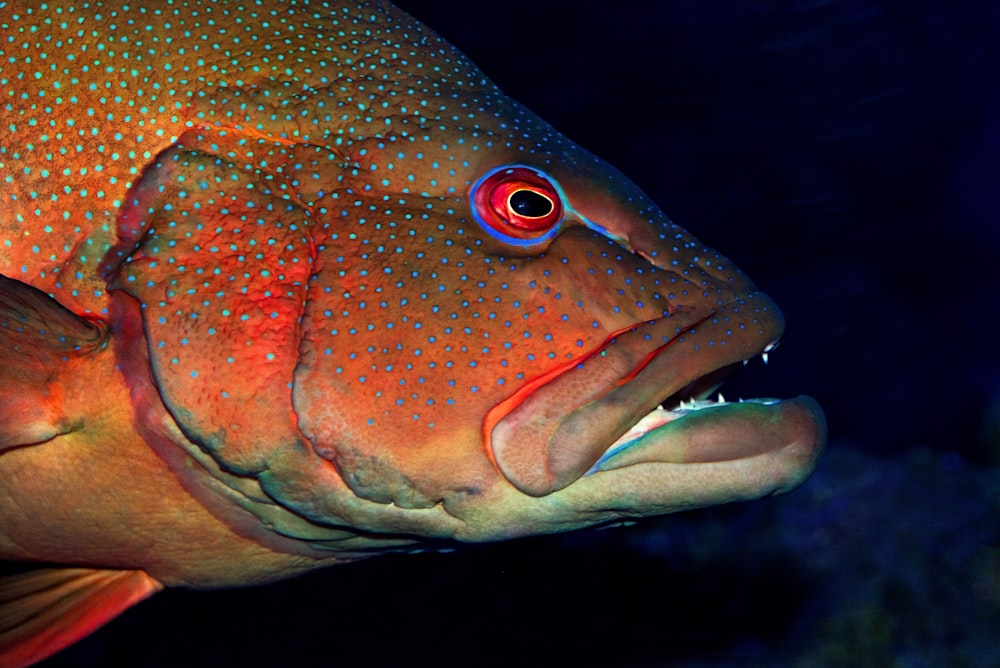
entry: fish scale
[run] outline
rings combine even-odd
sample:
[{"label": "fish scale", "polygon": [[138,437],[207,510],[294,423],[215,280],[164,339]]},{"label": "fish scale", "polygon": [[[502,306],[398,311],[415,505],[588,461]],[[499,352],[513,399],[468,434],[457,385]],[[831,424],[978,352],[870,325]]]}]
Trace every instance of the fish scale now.
[{"label": "fish scale", "polygon": [[[177,140],[187,127],[203,124],[307,142],[315,139],[338,147],[371,140],[372,123],[383,133],[397,114],[402,135],[416,142],[405,126],[427,120],[420,112],[432,104],[437,117],[449,107],[432,92],[449,81],[448,66],[459,73],[468,68],[463,59],[442,49],[429,54],[437,80],[432,83],[420,77],[424,62],[409,64],[428,35],[411,21],[403,32],[383,27],[378,16],[350,6],[310,15],[290,4],[278,11],[261,2],[236,12],[216,3],[195,3],[157,8],[115,3],[47,3],[45,11],[1,3],[5,73],[0,70],[0,87],[22,78],[34,79],[34,91],[24,94],[17,113],[8,124],[9,144],[2,149],[5,196],[19,206],[15,222],[5,224],[3,265],[23,269],[22,274],[77,297],[94,311],[106,296],[102,288],[80,289],[93,282],[94,267],[113,243],[114,214],[145,163]],[[419,138],[430,146],[422,150],[431,164],[444,165],[436,181],[446,176],[455,157],[426,133]],[[304,38],[297,25],[299,17],[322,21],[322,31],[313,32],[310,44],[278,50],[284,40]],[[50,222],[70,225],[87,246],[74,254]],[[363,145],[352,150],[363,159],[356,169],[378,171]],[[117,81],[87,81],[88,70],[116,76]],[[250,155],[258,164],[279,160],[265,145],[263,155]],[[298,54],[325,54],[314,66],[306,65]],[[230,16],[235,28],[211,28]],[[395,107],[389,102],[402,92],[408,101]],[[376,65],[387,70],[381,77],[368,72]],[[28,224],[33,228],[29,246],[23,241]],[[363,37],[345,45],[343,35]],[[393,80],[389,91],[379,79]],[[384,110],[376,120],[370,108]]]},{"label": "fish scale", "polygon": [[[582,149],[502,92],[456,49],[388,2],[190,1],[47,3],[29,8],[0,0],[0,118],[8,136],[0,150],[0,510],[0,558],[87,566],[74,575],[54,571],[0,586],[0,612],[18,621],[0,632],[0,664],[25,665],[66,645],[162,586],[217,587],[271,581],[327,564],[446,540],[483,541],[570,529],[787,491],[809,475],[826,438],[822,412],[810,398],[736,404],[677,403],[705,397],[727,368],[772,348],[784,329],[781,311],[734,264],[675,224],[619,171]],[[74,617],[42,606],[47,587],[68,593]]]}]

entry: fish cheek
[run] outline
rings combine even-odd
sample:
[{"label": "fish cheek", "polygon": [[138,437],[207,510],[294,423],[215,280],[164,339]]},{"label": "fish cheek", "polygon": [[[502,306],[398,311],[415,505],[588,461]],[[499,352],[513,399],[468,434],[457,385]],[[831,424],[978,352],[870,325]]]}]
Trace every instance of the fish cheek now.
[{"label": "fish cheek", "polygon": [[[602,341],[607,334],[604,318],[622,297],[608,288],[608,279],[598,260],[609,249],[623,251],[598,234],[584,229],[566,233],[574,252],[510,257],[497,253],[457,211],[453,200],[417,201],[419,208],[353,195],[353,203],[332,222],[320,216],[314,220],[317,255],[301,322],[302,346],[295,374],[293,400],[299,427],[317,454],[333,463],[345,483],[362,499],[418,506],[457,494],[478,494],[499,479],[486,448],[482,428],[489,410],[540,375]],[[616,316],[625,324],[642,319],[630,308]],[[619,266],[621,261],[613,257],[601,261]],[[644,265],[640,257],[626,259]]]},{"label": "fish cheek", "polygon": [[[478,295],[472,256],[453,240],[462,238],[441,218],[424,218],[418,209],[359,198],[345,215],[332,222],[317,218],[317,256],[301,323],[300,361],[295,371],[293,401],[299,427],[317,453],[334,465],[346,484],[361,498],[408,507],[424,507],[459,489],[475,488],[494,473],[482,447],[480,423],[500,388],[487,365],[488,332],[480,324],[488,318],[483,299]],[[439,202],[442,207],[452,211],[450,203]]]}]

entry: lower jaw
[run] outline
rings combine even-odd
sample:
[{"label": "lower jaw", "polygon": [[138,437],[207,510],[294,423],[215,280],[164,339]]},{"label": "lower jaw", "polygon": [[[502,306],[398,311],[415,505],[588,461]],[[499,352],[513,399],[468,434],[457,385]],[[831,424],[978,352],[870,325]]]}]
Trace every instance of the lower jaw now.
[{"label": "lower jaw", "polygon": [[820,450],[825,442],[825,420],[818,404],[808,396],[789,400],[755,399],[732,403],[694,400],[674,410],[654,409],[607,449],[586,475],[642,463],[664,463],[691,464],[732,461],[754,457],[794,445]]}]

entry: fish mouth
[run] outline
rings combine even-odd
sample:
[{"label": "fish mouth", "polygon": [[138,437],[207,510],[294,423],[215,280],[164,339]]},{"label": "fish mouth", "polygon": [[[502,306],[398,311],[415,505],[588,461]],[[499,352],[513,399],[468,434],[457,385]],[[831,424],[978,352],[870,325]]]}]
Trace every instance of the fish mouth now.
[{"label": "fish mouth", "polygon": [[783,332],[784,322],[779,309],[767,295],[756,291],[716,309],[707,315],[682,310],[665,317],[635,324],[617,331],[588,353],[537,378],[489,412],[484,427],[488,453],[501,474],[519,491],[538,498],[562,489],[583,478],[646,463],[695,464],[730,462],[793,452],[796,465],[772,491],[794,487],[810,470],[825,442],[825,425],[819,405],[807,396],[789,400],[755,399],[732,403],[706,400],[733,367],[772,350]]}]

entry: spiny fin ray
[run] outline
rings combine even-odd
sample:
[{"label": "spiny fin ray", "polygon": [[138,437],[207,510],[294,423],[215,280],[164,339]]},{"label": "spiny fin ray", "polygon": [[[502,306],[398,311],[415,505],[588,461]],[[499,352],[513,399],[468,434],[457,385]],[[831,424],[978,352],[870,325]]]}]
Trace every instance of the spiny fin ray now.
[{"label": "spiny fin ray", "polygon": [[0,578],[0,665],[13,668],[31,665],[48,657],[89,634],[127,609],[161,589],[162,585],[142,571],[124,571],[77,568],[43,568]]}]

